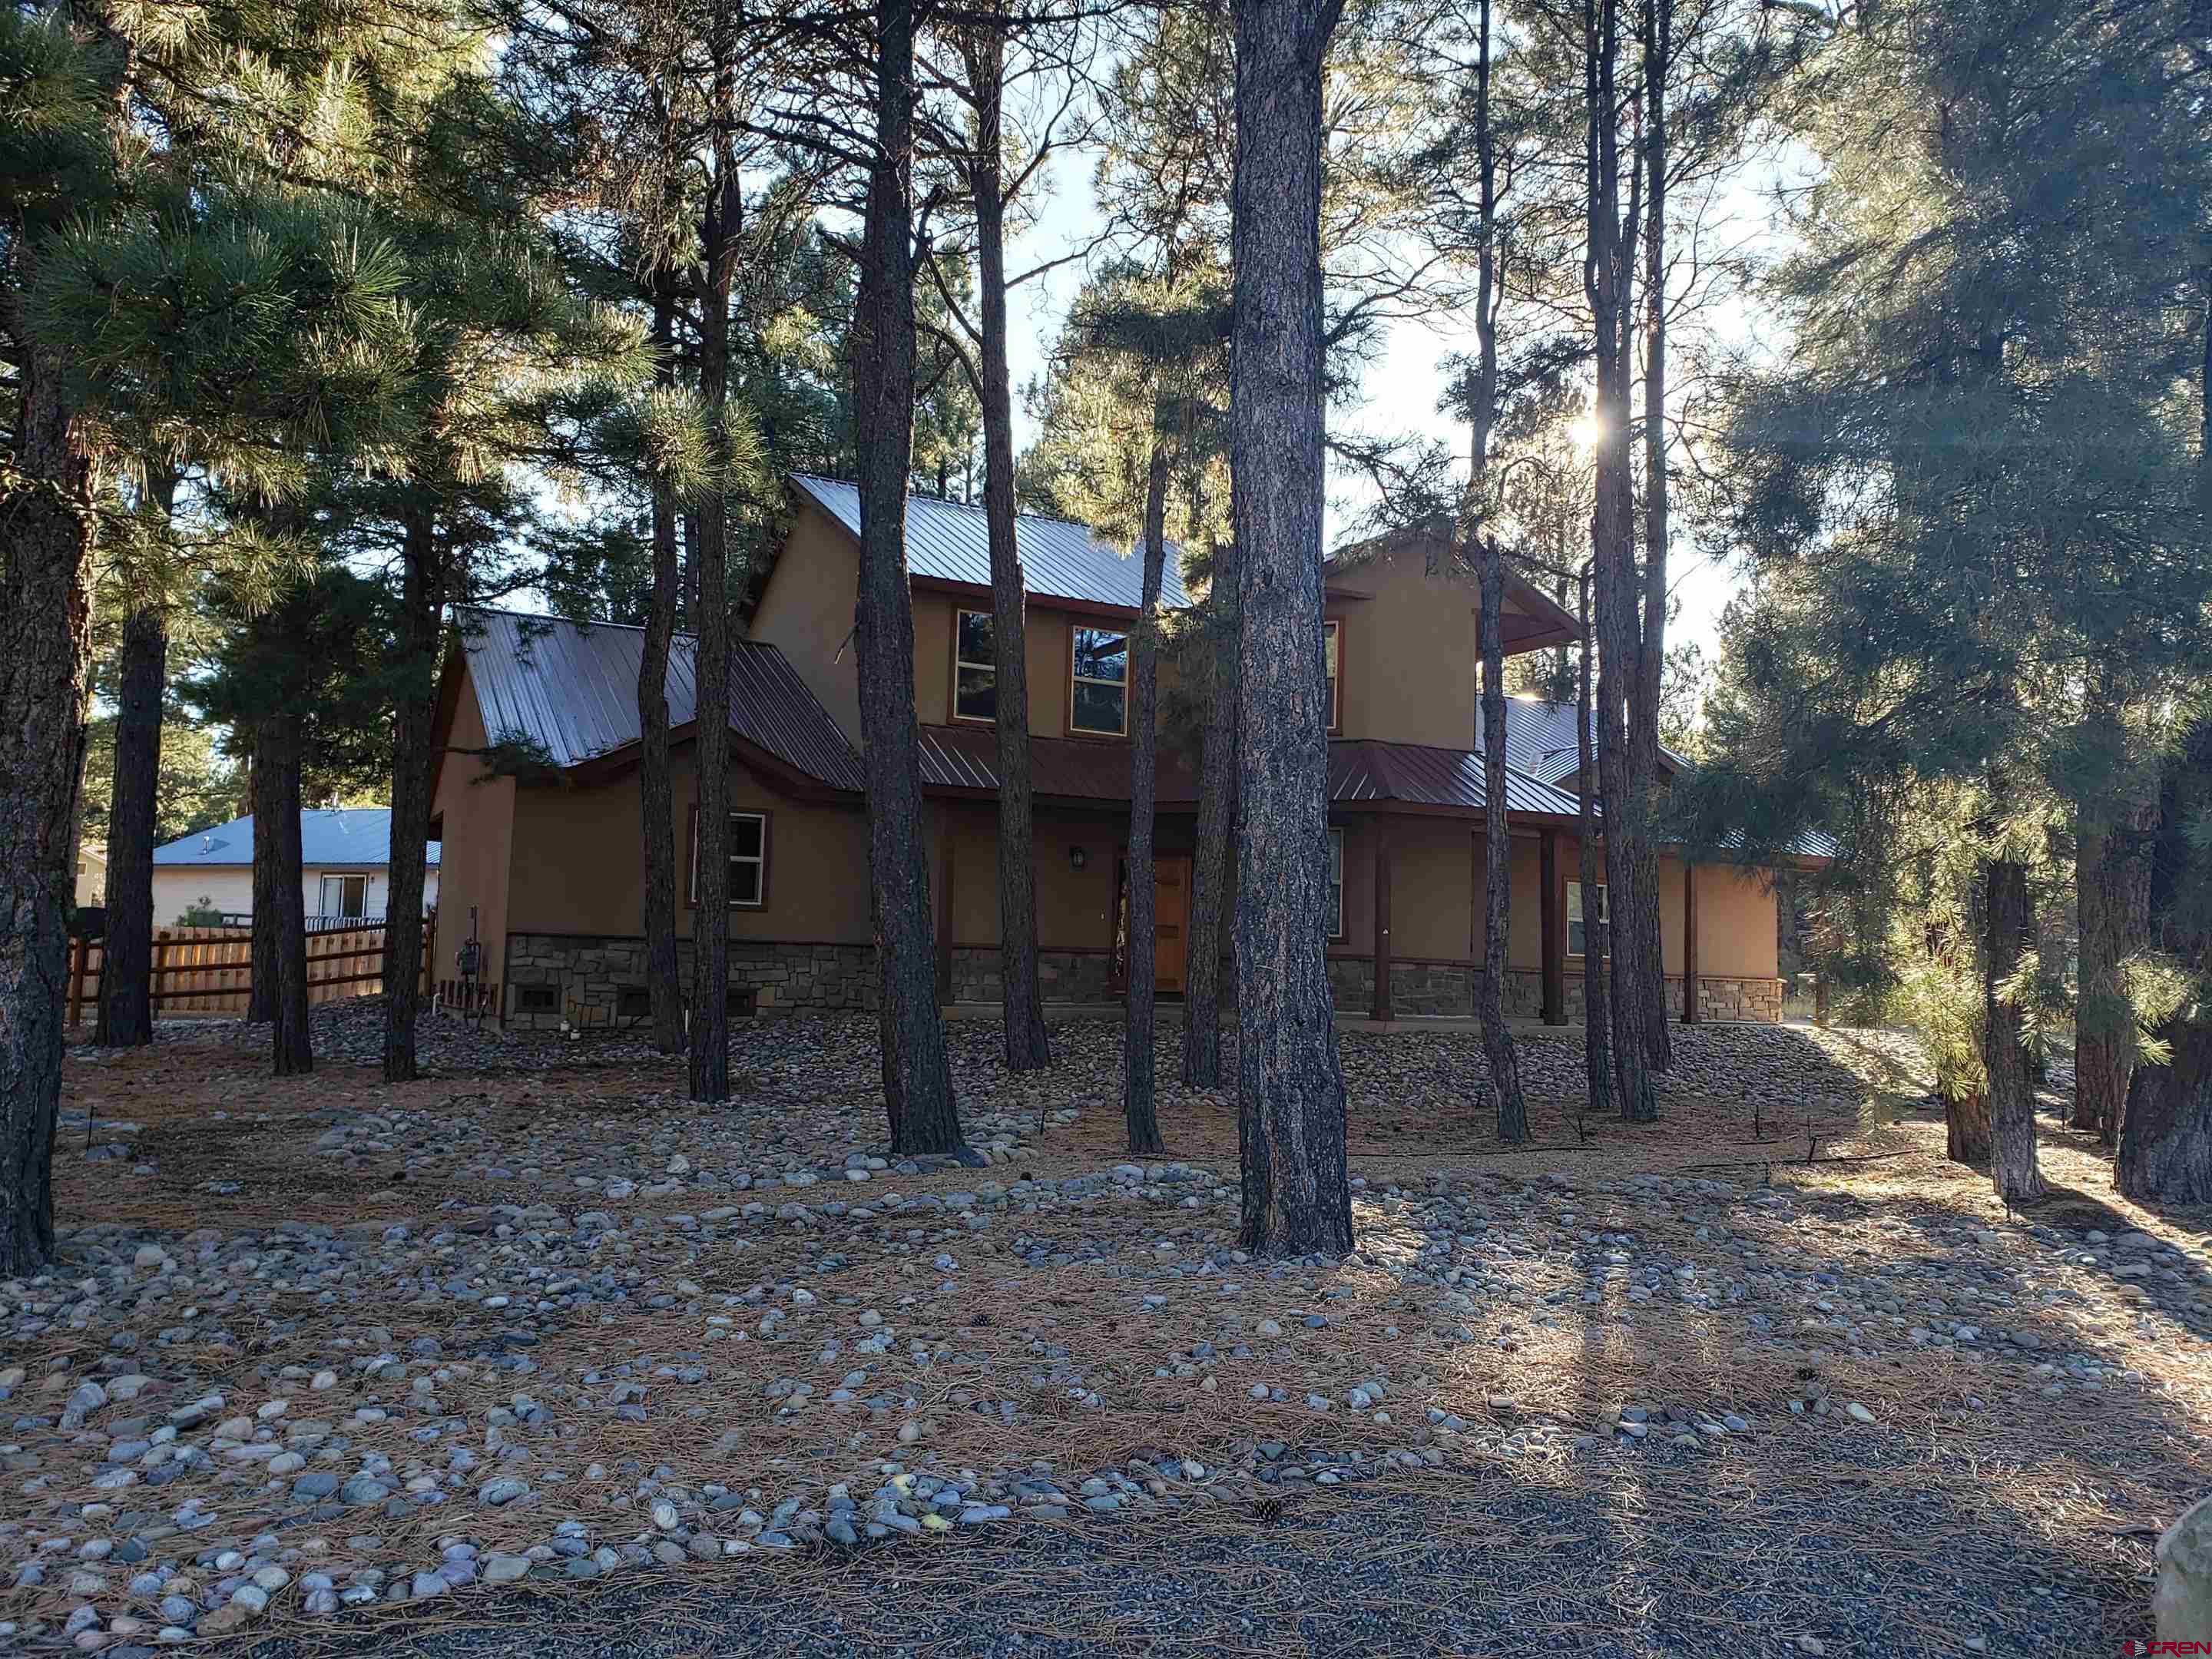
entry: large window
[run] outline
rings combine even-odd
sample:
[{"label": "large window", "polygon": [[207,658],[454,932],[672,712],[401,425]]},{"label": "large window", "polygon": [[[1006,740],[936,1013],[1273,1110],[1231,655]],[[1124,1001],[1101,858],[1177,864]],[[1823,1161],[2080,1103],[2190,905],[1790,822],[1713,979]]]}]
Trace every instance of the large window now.
[{"label": "large window", "polygon": [[995,658],[994,618],[990,612],[963,610],[956,612],[953,716],[957,720],[991,721],[996,718]]},{"label": "large window", "polygon": [[1328,900],[1327,913],[1329,918],[1328,939],[1340,940],[1344,935],[1343,880],[1344,830],[1332,827],[1328,831]]},{"label": "large window", "polygon": [[1342,723],[1340,698],[1341,672],[1342,624],[1337,619],[1324,622],[1325,664],[1328,679],[1328,711],[1327,729],[1333,733],[1340,731]]},{"label": "large window", "polygon": [[1129,651],[1127,634],[1079,626],[1073,630],[1071,708],[1071,730],[1091,735],[1127,736],[1127,729]]},{"label": "large window", "polygon": [[[732,812],[729,818],[729,904],[733,908],[760,908],[764,905],[769,834],[768,815],[761,812]],[[691,888],[690,901],[695,907],[698,901],[699,841],[696,808],[692,813]]]},{"label": "large window", "polygon": [[320,879],[319,915],[325,922],[365,919],[368,877],[364,874],[325,874]]},{"label": "large window", "polygon": [[1585,956],[1589,941],[1595,937],[1601,955],[1607,954],[1606,926],[1607,919],[1607,889],[1602,884],[1588,890],[1594,901],[1586,904],[1584,887],[1578,882],[1567,883],[1568,954],[1571,956]]}]

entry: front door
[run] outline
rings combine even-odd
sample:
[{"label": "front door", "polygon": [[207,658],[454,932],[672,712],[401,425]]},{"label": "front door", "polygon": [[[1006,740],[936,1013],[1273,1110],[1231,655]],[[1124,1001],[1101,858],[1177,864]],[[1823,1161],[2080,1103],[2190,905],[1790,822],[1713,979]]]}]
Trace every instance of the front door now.
[{"label": "front door", "polygon": [[1156,855],[1155,892],[1156,991],[1182,993],[1185,987],[1188,945],[1188,924],[1192,860],[1188,855]]}]

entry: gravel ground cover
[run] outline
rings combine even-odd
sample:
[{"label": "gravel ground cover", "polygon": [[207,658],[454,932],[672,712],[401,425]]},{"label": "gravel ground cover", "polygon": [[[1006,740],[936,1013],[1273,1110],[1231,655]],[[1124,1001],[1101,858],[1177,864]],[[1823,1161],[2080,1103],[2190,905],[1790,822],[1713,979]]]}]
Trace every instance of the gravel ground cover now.
[{"label": "gravel ground cover", "polygon": [[1661,1125],[1574,1121],[1582,1050],[1570,1034],[1525,1042],[1538,1148],[1501,1149],[1480,1117],[1480,1042],[1443,1033],[1346,1036],[1360,1250],[1347,1262],[1260,1266],[1235,1251],[1234,1107],[1223,1095],[1169,1093],[1160,1113],[1176,1156],[1139,1166],[1119,1155],[1117,1027],[1063,1027],[1048,1073],[1007,1078],[988,1024],[951,1029],[972,1164],[885,1157],[869,1019],[798,1019],[738,1032],[728,1106],[690,1106],[677,1065],[622,1041],[508,1040],[441,1021],[426,1081],[395,1088],[333,1056],[368,1052],[374,1005],[319,1012],[317,1075],[269,1079],[251,1027],[206,1024],[135,1054],[72,1057],[59,1174],[64,1263],[0,1293],[0,1642],[126,1656],[226,1636],[303,1651],[519,1652],[518,1619],[552,1652],[1054,1651],[1070,1646],[1520,1651],[1581,1632],[1598,1651],[2103,1652],[2142,1632],[2149,1536],[2204,1486],[2212,1304],[2204,1213],[2154,1216],[2118,1201],[2095,1148],[2046,1120],[2051,1204],[2007,1218],[1979,1177],[1946,1164],[1913,1045],[1896,1034],[1722,1027],[1682,1031]]}]

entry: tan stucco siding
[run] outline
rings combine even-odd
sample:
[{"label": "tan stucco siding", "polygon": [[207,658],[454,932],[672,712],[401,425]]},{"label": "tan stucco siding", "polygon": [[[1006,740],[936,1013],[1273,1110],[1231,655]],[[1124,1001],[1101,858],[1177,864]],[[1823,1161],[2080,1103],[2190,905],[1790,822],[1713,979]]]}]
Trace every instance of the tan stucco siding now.
[{"label": "tan stucco siding", "polygon": [[[1438,816],[1403,814],[1389,816],[1393,846],[1391,953],[1395,960],[1476,965],[1481,957],[1485,884],[1481,872],[1482,842],[1472,822]],[[1370,957],[1375,948],[1375,816],[1340,819],[1346,839],[1345,936],[1330,943],[1333,953]],[[1541,963],[1540,849],[1536,839],[1516,835],[1511,844],[1512,905],[1509,934],[1509,965],[1535,969]],[[1562,836],[1562,860],[1572,859],[1571,841]]]},{"label": "tan stucco siding", "polygon": [[[1696,878],[1698,918],[1698,972],[1704,976],[1774,977],[1779,975],[1777,898],[1769,872],[1729,866],[1700,865]],[[1679,966],[1670,956],[1669,967]]]},{"label": "tan stucco siding", "polygon": [[[1038,937],[1041,948],[1050,950],[1105,950],[1112,945],[1118,856],[1127,832],[1127,819],[1065,816],[1040,812],[1034,822],[1033,854]],[[996,806],[962,802],[950,808],[954,826],[953,940],[957,947],[995,947],[1000,940],[997,882]],[[1079,847],[1085,852],[1085,868],[1075,870],[1070,852]],[[933,860],[933,880],[942,865]]]},{"label": "tan stucco siding", "polygon": [[844,530],[819,508],[809,503],[800,505],[748,629],[748,637],[777,646],[854,742],[860,738],[855,653],[848,640],[854,625],[858,574],[858,550]]},{"label": "tan stucco siding", "polygon": [[[532,788],[517,792],[508,928],[514,932],[635,937],[643,931],[643,867],[637,777],[633,772],[602,786]],[[794,800],[736,763],[730,771],[730,810],[765,812],[769,819],[765,905],[731,908],[731,937],[799,943],[866,944],[870,938],[866,819],[859,808]],[[679,935],[691,934],[691,811],[696,799],[696,775],[688,753],[678,753],[672,768]]]},{"label": "tan stucco siding", "polygon": [[434,812],[441,821],[439,920],[431,975],[434,982],[456,976],[454,954],[470,936],[471,907],[477,908],[476,926],[484,957],[480,976],[488,983],[504,982],[504,956],[517,785],[513,778],[484,779],[487,768],[476,751],[485,747],[487,734],[471,678],[464,677],[447,752],[442,760]]}]

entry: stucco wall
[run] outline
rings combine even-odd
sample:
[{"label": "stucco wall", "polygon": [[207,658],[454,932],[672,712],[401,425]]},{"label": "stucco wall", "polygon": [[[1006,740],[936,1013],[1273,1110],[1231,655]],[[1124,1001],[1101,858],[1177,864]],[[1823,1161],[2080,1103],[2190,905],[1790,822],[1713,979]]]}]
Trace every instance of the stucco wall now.
[{"label": "stucco wall", "polygon": [[466,752],[486,746],[485,726],[471,683],[465,678],[439,779],[433,811],[441,819],[439,922],[430,975],[434,983],[456,977],[455,954],[470,936],[471,906],[477,909],[475,925],[484,957],[480,976],[487,982],[504,981],[505,944],[516,784],[512,777],[483,781],[487,768],[477,755]]},{"label": "stucco wall", "polygon": [[860,736],[858,693],[854,651],[848,638],[854,625],[858,568],[857,551],[851,538],[827,514],[810,502],[800,505],[748,629],[749,637],[777,645],[810,689],[855,743]]},{"label": "stucco wall", "polygon": [[[1392,956],[1398,962],[1431,961],[1476,965],[1482,951],[1482,841],[1470,822],[1437,816],[1392,814]],[[1331,951],[1348,956],[1371,957],[1374,947],[1374,815],[1340,819],[1346,838],[1346,933]],[[1515,835],[1511,843],[1512,898],[1507,962],[1513,968],[1541,969],[1540,848],[1534,836]],[[1562,868],[1574,857],[1572,838],[1561,836]]]}]

